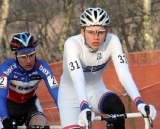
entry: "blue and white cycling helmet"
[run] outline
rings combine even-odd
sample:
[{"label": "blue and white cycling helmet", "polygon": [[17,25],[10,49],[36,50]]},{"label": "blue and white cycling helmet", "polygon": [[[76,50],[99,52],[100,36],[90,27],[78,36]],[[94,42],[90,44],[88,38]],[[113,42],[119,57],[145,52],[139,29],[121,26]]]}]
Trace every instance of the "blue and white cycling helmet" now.
[{"label": "blue and white cycling helmet", "polygon": [[23,32],[22,33],[18,33],[13,36],[11,41],[10,44],[11,51],[20,52],[29,52],[34,50],[37,45],[37,43],[33,36],[29,33]]},{"label": "blue and white cycling helmet", "polygon": [[82,14],[80,18],[80,23],[81,27],[92,26],[98,25],[101,26],[109,26],[110,22],[110,20],[109,16],[106,11],[98,7],[96,8],[89,8],[85,10]]}]

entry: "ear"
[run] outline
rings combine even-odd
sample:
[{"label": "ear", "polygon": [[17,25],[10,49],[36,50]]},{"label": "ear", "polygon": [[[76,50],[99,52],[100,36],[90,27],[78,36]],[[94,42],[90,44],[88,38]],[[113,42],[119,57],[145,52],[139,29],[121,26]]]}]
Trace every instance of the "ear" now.
[{"label": "ear", "polygon": [[84,28],[81,28],[80,33],[84,36],[85,31]]},{"label": "ear", "polygon": [[106,32],[106,37],[108,33],[108,29]]},{"label": "ear", "polygon": [[13,58],[17,59],[16,58],[16,55],[14,51],[12,54]]},{"label": "ear", "polygon": [[106,29],[106,37],[108,33],[108,27],[104,28]]}]

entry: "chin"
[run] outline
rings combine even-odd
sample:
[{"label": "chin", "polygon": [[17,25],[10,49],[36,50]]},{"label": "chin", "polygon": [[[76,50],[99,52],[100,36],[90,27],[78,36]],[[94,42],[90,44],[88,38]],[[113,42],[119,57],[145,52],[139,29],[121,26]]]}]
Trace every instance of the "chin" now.
[{"label": "chin", "polygon": [[99,49],[99,47],[93,47],[92,49],[95,51]]},{"label": "chin", "polygon": [[24,69],[29,72],[30,71],[32,70],[30,69]]},{"label": "chin", "polygon": [[32,68],[25,68],[26,71],[28,71],[32,70]]}]

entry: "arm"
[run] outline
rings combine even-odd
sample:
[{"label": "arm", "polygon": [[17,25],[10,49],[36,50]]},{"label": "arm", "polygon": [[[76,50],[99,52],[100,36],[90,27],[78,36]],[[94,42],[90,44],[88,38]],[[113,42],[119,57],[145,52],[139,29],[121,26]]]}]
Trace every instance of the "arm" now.
[{"label": "arm", "polygon": [[70,75],[77,97],[77,99],[79,103],[81,111],[79,115],[78,116],[78,122],[79,126],[88,126],[88,121],[86,115],[87,115],[87,111],[90,111],[91,113],[91,119],[93,122],[95,114],[95,113],[91,111],[88,104],[88,100],[86,90],[85,80],[82,65],[80,59],[80,52],[79,47],[74,43],[80,41],[75,41],[70,39],[66,41],[64,49],[64,58],[63,62],[66,67],[66,69],[65,70],[69,72],[69,77]]},{"label": "arm", "polygon": [[79,103],[81,110],[83,110],[87,108],[89,108],[88,103],[88,98],[87,98],[85,81],[83,70],[80,59],[80,53],[79,46],[74,42],[79,42],[78,40],[72,38],[68,39],[65,43],[64,50],[64,58],[63,62],[66,67],[65,67],[67,72],[69,72],[69,76],[70,76],[76,93],[77,97],[77,99]]},{"label": "arm", "polygon": [[[111,41],[111,45],[110,47],[111,51],[111,55],[116,71],[116,72],[118,76],[119,80],[125,89],[136,105],[139,111],[145,116],[146,116],[145,107],[146,104],[143,101],[136,85],[129,70],[126,58],[122,51],[122,47],[120,42],[118,38],[115,36],[114,36]],[[150,117],[152,117],[152,119],[155,119],[157,113],[154,107],[155,106],[149,105],[150,109]]]},{"label": "arm", "polygon": [[46,64],[44,65],[48,72],[47,76],[46,74],[43,74],[43,78],[47,87],[48,90],[50,94],[54,100],[57,106],[58,95],[58,91],[59,89],[58,84],[50,68],[48,64]]},{"label": "arm", "polygon": [[1,106],[0,111],[0,116],[2,119],[1,120],[3,125],[5,129],[12,129],[12,124],[10,120],[9,119],[8,113],[6,105],[8,90],[8,85],[7,84],[8,80],[6,76],[2,75],[0,77],[0,108]]},{"label": "arm", "polygon": [[52,73],[51,75],[50,75],[45,79],[44,80],[50,94],[54,100],[57,106],[59,105],[57,105],[58,97],[58,91],[59,89],[58,84],[54,76],[53,75]]},{"label": "arm", "polygon": [[0,108],[1,106],[0,111],[0,117],[2,118],[2,122],[4,118],[8,117],[8,113],[6,105],[7,96],[8,92],[8,80],[7,76],[6,76],[1,73],[0,80]]},{"label": "arm", "polygon": [[[119,80],[129,95],[135,103],[136,105],[140,103],[143,103],[143,100],[142,102],[141,97],[137,87],[135,83],[129,70],[127,61],[124,53],[123,53],[121,44],[118,38],[119,37],[113,36],[113,38],[111,40],[110,46],[109,46],[111,51],[111,55],[115,69],[118,76]],[[136,100],[138,101],[135,101]]]},{"label": "arm", "polygon": [[[9,70],[8,69],[7,65],[6,67],[5,64],[1,64],[0,67],[0,108],[1,106],[0,111],[0,117],[2,118],[1,120],[4,128],[7,129],[13,129],[12,123],[10,119],[9,118],[8,112],[6,104],[8,92],[9,86],[9,75],[10,77],[11,73],[5,71]],[[6,75],[5,72],[7,73]]]}]

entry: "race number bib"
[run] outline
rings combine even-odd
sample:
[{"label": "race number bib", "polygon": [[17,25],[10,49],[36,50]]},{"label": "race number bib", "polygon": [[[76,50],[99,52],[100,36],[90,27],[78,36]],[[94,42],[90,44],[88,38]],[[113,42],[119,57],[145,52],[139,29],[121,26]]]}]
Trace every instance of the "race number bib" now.
[{"label": "race number bib", "polygon": [[0,88],[6,88],[7,86],[7,77],[0,77]]},{"label": "race number bib", "polygon": [[54,76],[48,76],[47,79],[50,86],[52,88],[58,87],[58,84]]}]

